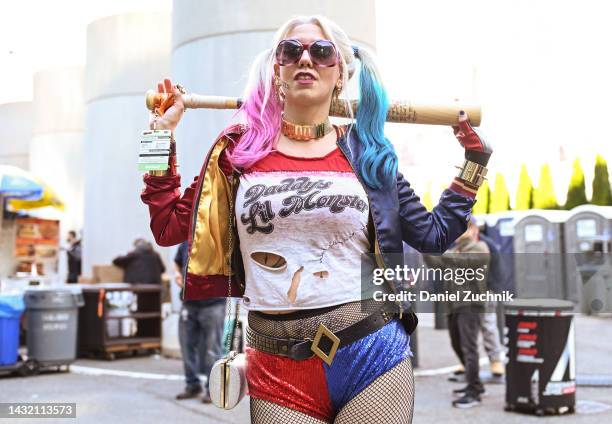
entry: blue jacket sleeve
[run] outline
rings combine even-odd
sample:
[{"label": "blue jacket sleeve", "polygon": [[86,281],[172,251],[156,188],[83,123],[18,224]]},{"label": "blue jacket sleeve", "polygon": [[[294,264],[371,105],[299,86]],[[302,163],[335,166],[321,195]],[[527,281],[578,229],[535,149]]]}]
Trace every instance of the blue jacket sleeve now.
[{"label": "blue jacket sleeve", "polygon": [[468,222],[470,218],[474,200],[448,189],[444,190],[438,204],[431,212],[427,210],[401,173],[397,175],[397,187],[402,238],[410,246],[422,253],[442,253],[462,234],[466,231]]}]

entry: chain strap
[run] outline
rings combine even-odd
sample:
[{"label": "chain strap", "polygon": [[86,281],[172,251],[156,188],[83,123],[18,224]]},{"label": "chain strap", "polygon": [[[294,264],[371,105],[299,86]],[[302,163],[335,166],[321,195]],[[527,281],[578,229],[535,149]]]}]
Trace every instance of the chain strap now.
[{"label": "chain strap", "polygon": [[[228,297],[227,320],[231,320],[232,299],[231,296],[231,283],[233,244],[233,200],[234,176],[233,172],[230,180],[229,203],[229,217],[228,219],[229,223],[228,228],[229,232],[228,241],[229,262],[228,281]],[[233,326],[230,335],[227,339],[226,344],[226,349],[229,353],[231,350],[231,345],[234,338],[239,316],[239,299],[236,304],[236,308]]]}]

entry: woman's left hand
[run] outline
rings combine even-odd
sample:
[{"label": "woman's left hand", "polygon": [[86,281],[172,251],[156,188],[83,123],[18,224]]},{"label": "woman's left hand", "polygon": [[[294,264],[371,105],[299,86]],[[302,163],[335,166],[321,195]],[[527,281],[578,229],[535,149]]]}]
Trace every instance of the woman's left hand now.
[{"label": "woman's left hand", "polygon": [[465,159],[479,164],[486,167],[486,166],[493,151],[492,147],[486,142],[482,136],[478,134],[474,128],[470,125],[468,115],[463,111],[459,111],[458,126],[453,126],[454,133],[459,142],[465,148]]}]

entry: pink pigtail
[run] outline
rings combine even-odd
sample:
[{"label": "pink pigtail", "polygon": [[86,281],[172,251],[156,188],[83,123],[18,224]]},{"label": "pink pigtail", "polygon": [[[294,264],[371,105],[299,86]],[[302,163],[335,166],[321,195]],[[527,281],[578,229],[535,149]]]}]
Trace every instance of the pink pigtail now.
[{"label": "pink pigtail", "polygon": [[274,93],[269,52],[260,56],[253,66],[252,78],[246,91],[245,100],[238,113],[241,113],[246,121],[246,131],[229,156],[230,161],[235,168],[246,169],[270,153],[273,148],[273,143],[280,131],[282,105]]}]

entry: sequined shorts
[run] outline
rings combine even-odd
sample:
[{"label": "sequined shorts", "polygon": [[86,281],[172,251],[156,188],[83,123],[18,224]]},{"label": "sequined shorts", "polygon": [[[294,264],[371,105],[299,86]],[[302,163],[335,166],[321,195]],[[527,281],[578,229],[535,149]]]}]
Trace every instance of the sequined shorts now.
[{"label": "sequined shorts", "polygon": [[[287,357],[269,354],[247,346],[247,377],[250,397],[266,400],[301,412],[325,421],[331,421],[342,407],[379,376],[395,366],[411,354],[409,344],[409,336],[398,319],[393,319],[380,329],[338,350],[330,366],[316,356],[299,362]],[[250,310],[248,317],[249,326],[256,331],[273,337],[290,338],[313,338],[320,323],[324,324],[334,333],[364,318],[372,312],[369,308],[377,306],[358,302],[350,302],[336,307],[319,310],[311,310],[279,315],[264,314]]]}]

